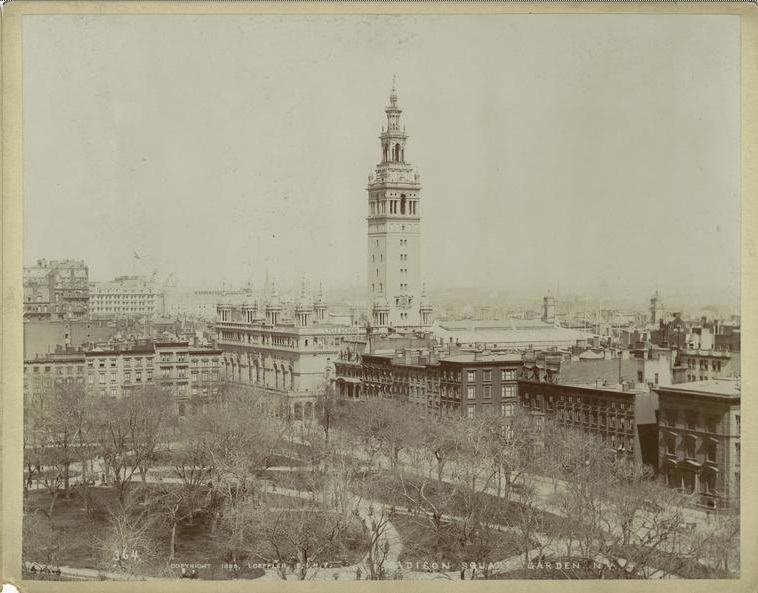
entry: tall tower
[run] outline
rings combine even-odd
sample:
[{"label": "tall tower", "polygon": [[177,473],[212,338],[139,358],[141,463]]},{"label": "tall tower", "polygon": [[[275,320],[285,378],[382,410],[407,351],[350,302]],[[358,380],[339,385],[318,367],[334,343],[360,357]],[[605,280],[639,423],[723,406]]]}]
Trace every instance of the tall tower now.
[{"label": "tall tower", "polygon": [[419,306],[421,293],[420,274],[420,177],[406,160],[406,142],[408,137],[400,123],[401,110],[398,106],[394,77],[389,104],[386,108],[387,124],[379,136],[382,159],[368,179],[368,263],[368,302],[372,309],[369,314],[375,327],[417,327],[421,325]]},{"label": "tall tower", "polygon": [[543,299],[543,304],[542,321],[546,323],[555,323],[555,300],[548,289],[547,293]]},{"label": "tall tower", "polygon": [[659,322],[663,319],[664,313],[663,305],[657,289],[650,300],[650,323],[653,325],[658,326]]}]

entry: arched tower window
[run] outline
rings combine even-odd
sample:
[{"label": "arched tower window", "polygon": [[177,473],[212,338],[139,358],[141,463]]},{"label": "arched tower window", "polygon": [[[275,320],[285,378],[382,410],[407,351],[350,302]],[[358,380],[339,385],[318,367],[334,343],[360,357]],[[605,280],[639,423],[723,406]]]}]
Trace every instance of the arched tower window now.
[{"label": "arched tower window", "polygon": [[405,214],[406,210],[406,199],[405,194],[401,194],[401,198],[400,205],[401,214]]},{"label": "arched tower window", "polygon": [[400,161],[401,148],[399,143],[396,143],[395,146],[395,161]]}]

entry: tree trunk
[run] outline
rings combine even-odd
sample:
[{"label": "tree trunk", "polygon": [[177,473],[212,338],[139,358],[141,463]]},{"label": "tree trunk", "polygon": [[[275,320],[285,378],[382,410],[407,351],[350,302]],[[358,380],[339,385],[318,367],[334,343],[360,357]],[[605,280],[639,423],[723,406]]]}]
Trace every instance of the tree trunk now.
[{"label": "tree trunk", "polygon": [[172,522],[171,531],[170,546],[170,550],[169,561],[173,561],[175,553],[176,531],[177,524],[175,520]]},{"label": "tree trunk", "polygon": [[51,497],[50,505],[48,511],[48,517],[51,519],[54,508],[57,497],[57,488],[52,494],[52,499]]}]

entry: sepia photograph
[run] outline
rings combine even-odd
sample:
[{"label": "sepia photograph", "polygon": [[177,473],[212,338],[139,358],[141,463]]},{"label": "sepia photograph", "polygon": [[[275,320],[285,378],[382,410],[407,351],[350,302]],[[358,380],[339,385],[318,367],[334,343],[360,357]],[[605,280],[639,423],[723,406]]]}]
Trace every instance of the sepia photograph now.
[{"label": "sepia photograph", "polygon": [[19,19],[19,266],[13,317],[23,332],[14,352],[19,390],[3,389],[3,409],[11,399],[19,412],[3,446],[4,470],[14,469],[18,521],[22,581],[149,581],[329,582],[394,581],[740,580],[743,260],[743,23],[739,13],[667,14],[314,12],[121,11],[116,3],[106,10],[31,11]]}]

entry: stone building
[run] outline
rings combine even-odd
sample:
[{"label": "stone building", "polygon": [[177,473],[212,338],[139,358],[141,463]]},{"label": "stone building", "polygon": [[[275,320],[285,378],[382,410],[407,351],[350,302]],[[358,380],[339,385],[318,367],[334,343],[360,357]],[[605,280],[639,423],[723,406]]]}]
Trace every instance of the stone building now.
[{"label": "stone building", "polygon": [[227,381],[259,390],[281,398],[283,403],[297,419],[313,417],[315,404],[327,386],[326,371],[337,358],[345,339],[365,333],[365,329],[357,326],[334,325],[327,322],[327,303],[321,290],[315,300],[305,293],[304,287],[292,313],[292,319],[279,300],[274,286],[271,296],[263,309],[255,302],[237,305],[219,304],[215,328],[217,336],[216,347],[222,351],[222,378]]},{"label": "stone building", "polygon": [[150,318],[160,315],[163,309],[162,294],[156,285],[146,278],[139,276],[120,276],[111,281],[90,283],[90,312],[93,318]]},{"label": "stone building", "polygon": [[660,473],[664,475],[669,485],[697,495],[700,504],[710,508],[739,506],[741,470],[740,465],[741,442],[740,433],[740,384],[738,380],[710,379],[655,389],[659,400],[659,449]]}]

